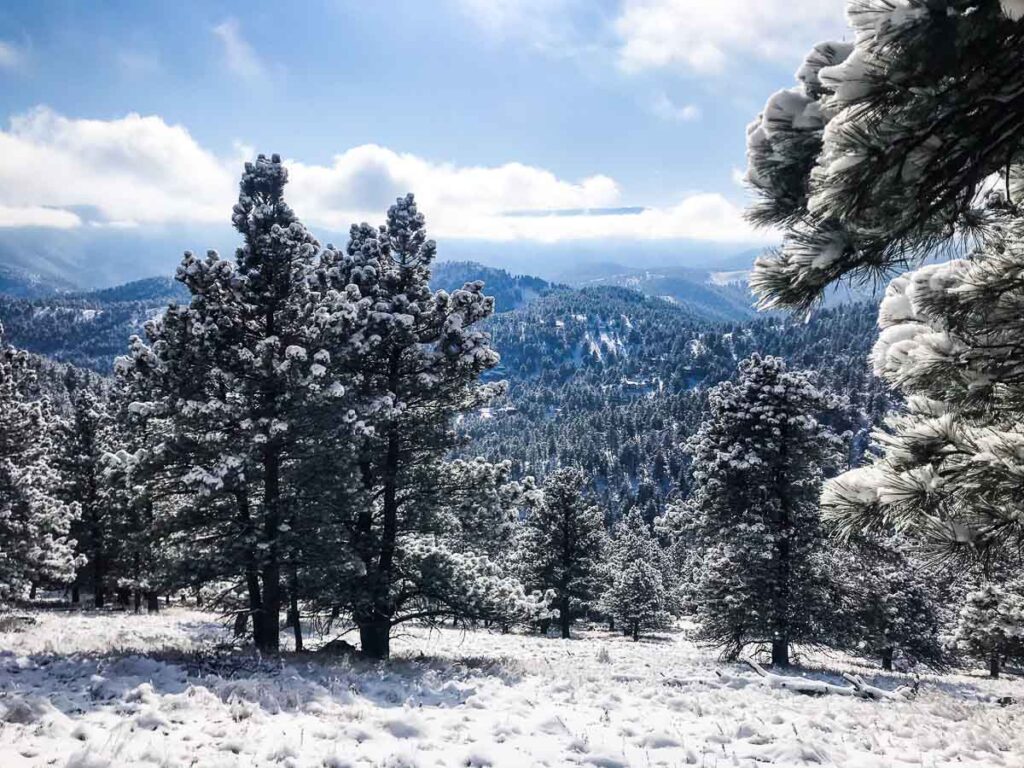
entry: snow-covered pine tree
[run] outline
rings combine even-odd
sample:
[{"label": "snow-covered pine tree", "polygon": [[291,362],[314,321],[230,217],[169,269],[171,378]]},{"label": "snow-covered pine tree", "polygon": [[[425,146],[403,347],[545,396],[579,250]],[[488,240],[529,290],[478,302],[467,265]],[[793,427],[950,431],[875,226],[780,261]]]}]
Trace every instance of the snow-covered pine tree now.
[{"label": "snow-covered pine tree", "polygon": [[1005,235],[982,250],[974,259],[927,266],[891,282],[880,310],[881,334],[872,355],[876,372],[908,395],[905,409],[889,417],[875,436],[884,454],[866,466],[841,475],[826,486],[822,501],[825,513],[847,532],[892,526],[911,528],[930,543],[936,554],[1019,558],[1024,539],[1018,496],[1019,455],[1024,442],[1020,419],[1024,404],[1024,383],[1021,379],[1019,341],[1024,329],[1020,307],[1024,306],[1024,243],[1021,225],[1013,225]]},{"label": "snow-covered pine tree", "polygon": [[[1019,502],[1018,455],[1024,440],[1020,425],[1024,396],[1020,374],[1024,293],[1021,201],[1024,155],[1024,74],[1018,65],[1024,22],[1020,2],[990,0],[907,1],[855,0],[848,5],[856,43],[818,47],[800,72],[804,87],[775,95],[749,132],[749,181],[762,198],[751,217],[786,230],[781,252],[758,262],[751,282],[765,306],[809,307],[835,280],[876,278],[886,271],[937,253],[976,251],[971,258],[921,268],[891,282],[880,313],[881,336],[874,353],[875,371],[908,395],[906,412],[893,417],[878,438],[885,450],[884,458],[830,482],[823,497],[824,513],[849,531],[893,525],[914,529],[946,553],[1020,552],[1024,541]],[[808,134],[801,143],[788,140],[791,133]]]},{"label": "snow-covered pine tree", "polygon": [[148,464],[145,448],[148,436],[145,430],[136,429],[137,423],[130,415],[131,393],[124,388],[124,379],[117,377],[105,400],[106,425],[103,443],[106,448],[100,460],[100,499],[105,511],[109,541],[107,563],[112,575],[116,575],[118,589],[132,595],[136,612],[140,611],[143,598],[148,613],[159,611],[159,593],[187,586],[198,587],[201,583],[203,551],[190,536],[191,530],[181,528],[176,513],[180,511],[181,495],[173,492],[165,497],[149,493],[147,470],[153,468]]},{"label": "snow-covered pine tree", "polygon": [[607,551],[607,540],[601,511],[591,500],[586,491],[586,477],[580,469],[563,467],[549,476],[544,483],[542,499],[530,510],[521,533],[518,557],[522,579],[528,589],[554,592],[562,638],[569,638],[573,619],[598,599],[604,573],[603,560]]},{"label": "snow-covered pine tree", "polygon": [[55,427],[57,419],[45,399],[31,399],[27,393],[32,389],[34,372],[28,355],[5,344],[0,325],[0,604],[26,596],[34,583],[69,583],[73,578],[77,563],[69,530],[78,507],[65,503],[59,496],[60,479],[52,461],[55,450]]},{"label": "snow-covered pine tree", "polygon": [[994,678],[999,676],[1004,658],[1011,657],[1024,658],[1024,583],[1020,579],[1000,584],[988,582],[968,594],[961,610],[955,638],[958,649],[988,663],[990,676]]},{"label": "snow-covered pine tree", "polygon": [[633,509],[615,527],[608,560],[610,580],[600,602],[602,611],[612,617],[623,630],[629,632],[635,641],[639,639],[641,631],[664,628],[670,621],[669,611],[673,605],[666,558],[639,509]]},{"label": "snow-covered pine tree", "polygon": [[843,546],[836,541],[831,560],[844,594],[844,617],[850,624],[848,635],[852,652],[881,659],[883,670],[892,670],[894,658],[902,657],[911,664],[924,662],[940,666],[949,661],[941,637],[940,601],[945,598],[940,580],[912,555],[907,538],[896,535],[880,536],[861,535]]},{"label": "snow-covered pine tree", "polygon": [[709,394],[710,417],[685,446],[693,460],[694,491],[689,503],[694,515],[695,543],[703,552],[694,595],[702,640],[718,645],[732,659],[747,645],[770,646],[773,665],[787,666],[791,643],[824,643],[834,607],[833,590],[824,561],[827,553],[818,512],[818,497],[825,472],[837,462],[838,439],[816,416],[834,405],[834,398],[818,389],[807,372],[788,371],[782,359],[754,355],[740,363],[738,381],[719,384]]},{"label": "snow-covered pine tree", "polygon": [[[437,248],[411,194],[389,208],[386,224],[378,229],[365,224],[352,227],[346,257],[336,262],[337,278],[354,286],[369,312],[365,326],[355,335],[348,355],[338,357],[352,382],[352,391],[365,432],[356,440],[358,489],[345,488],[334,505],[339,515],[347,515],[348,542],[359,567],[337,585],[336,594],[359,628],[362,651],[370,657],[387,658],[393,626],[410,619],[457,615],[466,618],[485,616],[514,594],[525,598],[520,587],[506,580],[484,551],[459,551],[459,540],[469,537],[484,550],[492,547],[469,530],[479,523],[461,517],[485,507],[490,521],[508,514],[498,480],[507,470],[462,462],[448,463],[445,456],[456,446],[455,418],[485,405],[501,386],[480,383],[480,376],[499,362],[486,333],[474,326],[493,313],[493,299],[484,295],[481,282],[472,282],[453,292],[432,291],[428,283]],[[324,488],[324,496],[330,500],[332,488]]]},{"label": "snow-covered pine tree", "polygon": [[[775,93],[748,131],[748,181],[761,199],[750,211],[753,221],[784,228],[784,244],[779,254],[759,261],[751,282],[765,305],[807,308],[830,283],[842,277],[865,278],[972,237],[1016,215],[1012,198],[1024,147],[1024,102],[1019,93],[1024,77],[1016,65],[1019,46],[1024,40],[1024,24],[1019,3],[995,0],[905,0],[848,0],[848,18],[855,32],[855,43],[824,43],[815,47],[797,73],[800,87]],[[991,200],[986,191],[1009,189],[1012,199]]]},{"label": "snow-covered pine tree", "polygon": [[109,415],[105,395],[71,373],[67,379],[70,402],[70,414],[59,422],[55,461],[60,479],[60,497],[68,504],[78,504],[79,513],[70,531],[76,543],[76,552],[83,560],[72,586],[72,603],[77,604],[82,586],[93,593],[95,607],[102,608],[106,604],[109,587],[116,583],[117,573],[110,568],[117,558],[116,549],[118,542],[112,533],[112,509],[104,496],[104,455],[108,449],[105,433],[109,427]]},{"label": "snow-covered pine tree", "polygon": [[447,464],[448,491],[446,505],[452,517],[447,536],[456,550],[474,552],[500,561],[509,556],[520,510],[538,493],[534,479],[528,476],[519,482],[512,480],[512,464],[508,461],[493,463],[477,458],[469,460],[457,459]]},{"label": "snow-covered pine tree", "polygon": [[322,508],[300,504],[310,450],[343,451],[347,441],[325,434],[329,425],[312,423],[310,414],[323,412],[325,402],[332,402],[339,414],[346,416],[345,387],[333,361],[350,337],[355,312],[353,295],[323,283],[316,271],[321,264],[318,244],[283,199],[288,174],[277,156],[262,157],[246,165],[232,219],[244,242],[231,263],[211,252],[202,260],[187,252],[176,276],[192,293],[188,306],[171,305],[161,319],[147,324],[148,344],[135,337],[129,356],[118,361],[118,371],[134,401],[129,409],[142,421],[147,440],[137,474],[151,500],[165,503],[174,516],[165,529],[166,535],[191,540],[192,574],[203,581],[232,580],[246,589],[256,645],[263,651],[279,650],[279,615],[283,601],[283,573],[293,580],[303,541],[324,543],[329,528],[308,517]]}]

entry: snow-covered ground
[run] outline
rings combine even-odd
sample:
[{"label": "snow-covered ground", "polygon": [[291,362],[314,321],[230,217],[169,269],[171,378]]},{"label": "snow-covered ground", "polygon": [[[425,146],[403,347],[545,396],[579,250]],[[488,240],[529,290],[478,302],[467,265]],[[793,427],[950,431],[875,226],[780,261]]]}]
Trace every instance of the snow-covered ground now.
[{"label": "snow-covered ground", "polygon": [[[924,678],[917,700],[876,702],[836,696],[814,698],[767,687],[753,673],[737,665],[724,665],[677,633],[638,643],[606,632],[590,632],[570,641],[529,636],[412,628],[396,640],[394,661],[377,665],[350,659],[323,660],[312,655],[262,662],[213,650],[228,637],[213,615],[175,608],[156,616],[37,613],[35,625],[0,635],[0,767],[66,765],[79,768],[134,766],[482,766],[738,766],[823,764],[849,767],[1024,766],[1024,704],[999,705],[998,697],[1024,698],[1024,682],[958,674]],[[893,689],[901,680],[899,675],[870,675],[878,685]],[[831,658],[825,664],[852,670],[852,665]]]}]

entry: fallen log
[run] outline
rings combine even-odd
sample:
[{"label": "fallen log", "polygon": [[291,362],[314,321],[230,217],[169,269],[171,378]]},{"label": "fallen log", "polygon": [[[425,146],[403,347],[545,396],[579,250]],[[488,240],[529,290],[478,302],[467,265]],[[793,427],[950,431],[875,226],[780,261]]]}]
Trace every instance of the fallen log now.
[{"label": "fallen log", "polygon": [[851,685],[843,686],[822,681],[792,676],[779,675],[769,672],[751,659],[743,659],[756,673],[764,679],[770,687],[787,689],[805,695],[842,695],[874,700],[910,701],[916,696],[918,688],[917,682],[912,686],[901,686],[891,691],[867,684],[860,676],[843,672],[842,677]]}]

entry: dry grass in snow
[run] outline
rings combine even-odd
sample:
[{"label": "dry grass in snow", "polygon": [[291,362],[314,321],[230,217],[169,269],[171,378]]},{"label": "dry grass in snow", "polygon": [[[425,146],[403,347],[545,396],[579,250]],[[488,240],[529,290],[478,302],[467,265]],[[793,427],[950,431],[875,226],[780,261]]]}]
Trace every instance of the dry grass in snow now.
[{"label": "dry grass in snow", "polygon": [[[0,767],[65,766],[72,768],[111,768],[123,766],[314,766],[324,768],[351,766],[598,766],[761,766],[836,765],[851,768],[918,766],[1024,766],[1024,704],[999,705],[999,697],[1024,698],[1024,682],[960,674],[924,677],[918,698],[912,702],[870,701],[837,696],[809,697],[767,687],[749,668],[723,664],[678,633],[636,643],[611,633],[591,632],[569,641],[528,636],[411,628],[395,642],[395,660],[385,664],[291,656],[271,661],[211,651],[227,634],[212,615],[175,608],[156,616],[37,613],[35,624],[0,636]],[[856,671],[885,689],[906,681],[899,675],[882,675],[839,659],[817,660],[830,668]]]}]

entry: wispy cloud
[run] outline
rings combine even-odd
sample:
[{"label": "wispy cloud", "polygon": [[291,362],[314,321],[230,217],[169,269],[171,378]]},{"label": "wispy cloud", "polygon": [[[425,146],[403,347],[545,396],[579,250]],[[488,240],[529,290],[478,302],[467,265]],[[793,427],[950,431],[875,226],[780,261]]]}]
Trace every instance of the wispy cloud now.
[{"label": "wispy cloud", "polygon": [[664,120],[678,122],[690,122],[699,120],[702,115],[702,111],[697,105],[691,104],[678,105],[665,94],[661,92],[652,103],[652,110],[654,114]]},{"label": "wispy cloud", "polygon": [[117,52],[116,57],[117,63],[122,72],[129,77],[149,77],[161,72],[163,68],[160,58],[156,53],[130,49],[124,49]]},{"label": "wispy cloud", "polygon": [[260,78],[265,73],[265,66],[253,48],[244,37],[237,19],[233,18],[228,18],[212,29],[213,34],[220,40],[223,48],[223,55],[225,64],[232,73],[245,80],[252,81]]},{"label": "wispy cloud", "polygon": [[0,70],[13,70],[21,66],[24,61],[25,56],[24,52],[20,47],[9,41],[0,40]]},{"label": "wispy cloud", "polygon": [[[325,165],[288,160],[290,202],[304,221],[316,228],[345,232],[353,222],[380,220],[387,206],[408,190],[415,193],[436,237],[505,241],[559,242],[613,238],[627,240],[691,239],[733,243],[766,241],[766,235],[754,232],[743,220],[741,207],[720,194],[694,193],[659,206],[630,208],[617,181],[600,173],[576,180],[563,179],[546,169],[520,163],[491,166],[457,166],[371,144],[350,148]],[[8,130],[0,130],[0,226],[125,226],[170,223],[226,223],[237,191],[240,157],[221,157],[201,146],[184,126],[167,124],[161,117],[132,114],[110,121],[71,119],[41,107],[11,120]],[[251,156],[251,149],[239,144],[236,150]]]},{"label": "wispy cloud", "polygon": [[618,57],[620,66],[627,72],[671,68],[706,74],[727,71],[731,63],[758,60],[796,61],[816,42],[824,38],[848,35],[844,15],[845,3],[839,0],[671,0],[626,0],[614,26],[620,42]]},{"label": "wispy cloud", "polygon": [[516,40],[552,57],[574,57],[600,48],[600,42],[590,38],[593,32],[595,14],[591,0],[450,0],[461,14],[467,18],[485,35],[493,40]]}]

